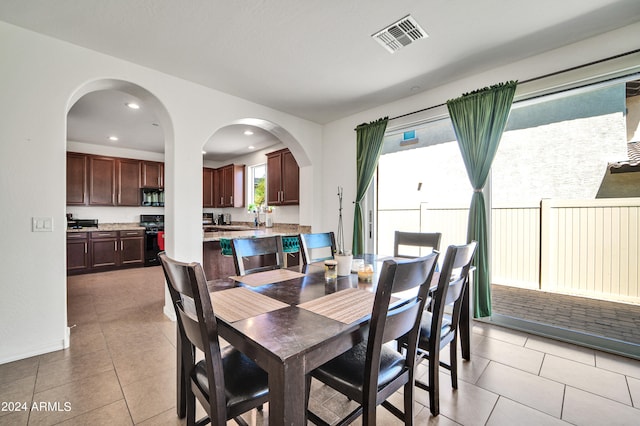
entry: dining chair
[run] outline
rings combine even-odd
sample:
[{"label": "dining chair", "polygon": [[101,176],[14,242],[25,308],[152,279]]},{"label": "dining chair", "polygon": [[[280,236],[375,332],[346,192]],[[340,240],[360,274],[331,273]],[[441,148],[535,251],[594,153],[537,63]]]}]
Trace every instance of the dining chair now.
[{"label": "dining chair", "polygon": [[394,240],[394,257],[419,257],[414,254],[409,254],[401,250],[400,246],[422,247],[432,248],[432,250],[439,250],[442,233],[419,233],[411,232],[395,231]]},{"label": "dining chair", "polygon": [[284,256],[282,238],[280,235],[255,238],[239,238],[231,240],[232,252],[236,273],[236,275],[240,276],[269,270],[280,269],[284,267]]},{"label": "dining chair", "polygon": [[[349,350],[314,370],[307,377],[306,385],[308,402],[311,376],[333,388],[360,405],[336,424],[340,425],[349,424],[362,414],[362,425],[376,425],[376,406],[381,405],[408,425],[413,424],[414,386],[414,369],[416,361],[417,341],[423,312],[429,286],[439,253],[435,252],[423,258],[386,260],[383,264],[378,282],[366,339]],[[404,413],[386,400],[400,388],[404,388]],[[403,355],[385,343],[402,337],[406,339],[408,349]],[[390,305],[392,293],[412,290],[412,296]],[[308,418],[313,424],[324,425],[328,424],[308,409]]]},{"label": "dining chair", "polygon": [[333,232],[328,232],[324,233],[317,233],[299,234],[299,244],[301,248],[302,259],[304,264],[333,259],[336,251],[336,244],[334,234]]},{"label": "dining chair", "polygon": [[[186,392],[186,406],[187,426],[206,424],[210,420],[213,425],[225,425],[228,420],[233,419],[240,425],[247,425],[240,415],[254,408],[258,408],[268,401],[268,374],[246,356],[231,346],[220,348],[216,321],[203,269],[199,263],[182,263],[168,257],[164,251],[158,255],[160,260],[176,314],[179,332],[182,372],[177,376],[182,377],[182,382],[177,384]],[[195,401],[196,397],[204,408],[208,417],[196,422],[195,417],[196,406]],[[196,348],[204,353],[204,359],[196,363],[195,356]]]},{"label": "dining chair", "polygon": [[[416,379],[416,386],[429,392],[429,400],[430,410],[433,416],[437,416],[439,412],[439,367],[442,366],[450,371],[452,387],[457,390],[457,334],[462,305],[464,291],[469,281],[469,275],[476,248],[476,241],[467,244],[458,246],[452,245],[447,248],[438,280],[438,284],[434,294],[431,311],[424,312],[420,329],[418,344],[418,364],[425,359],[429,361],[428,372],[428,384]],[[440,353],[448,344],[450,349],[450,360],[448,364],[440,360]],[[403,346],[411,348],[404,341]],[[452,313],[445,313],[445,308]]]}]

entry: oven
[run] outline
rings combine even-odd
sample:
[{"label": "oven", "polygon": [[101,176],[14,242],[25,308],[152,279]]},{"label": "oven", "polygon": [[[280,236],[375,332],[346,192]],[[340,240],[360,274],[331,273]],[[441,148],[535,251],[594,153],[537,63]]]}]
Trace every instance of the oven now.
[{"label": "oven", "polygon": [[164,215],[140,215],[140,225],[145,228],[144,255],[144,265],[149,266],[160,265],[157,256],[160,251],[158,240],[159,232],[164,231]]}]

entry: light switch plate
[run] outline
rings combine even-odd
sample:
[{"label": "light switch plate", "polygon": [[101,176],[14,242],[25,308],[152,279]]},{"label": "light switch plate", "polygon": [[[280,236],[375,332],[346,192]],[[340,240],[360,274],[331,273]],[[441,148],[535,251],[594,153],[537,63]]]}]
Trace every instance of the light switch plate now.
[{"label": "light switch plate", "polygon": [[53,217],[32,217],[32,232],[53,232]]}]

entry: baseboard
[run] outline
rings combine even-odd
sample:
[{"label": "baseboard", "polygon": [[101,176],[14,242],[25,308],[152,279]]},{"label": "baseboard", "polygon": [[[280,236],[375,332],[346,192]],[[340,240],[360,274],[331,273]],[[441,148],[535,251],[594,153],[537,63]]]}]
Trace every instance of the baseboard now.
[{"label": "baseboard", "polygon": [[499,314],[494,314],[490,317],[477,319],[475,320],[526,332],[532,334],[607,352],[631,358],[640,360],[640,345],[632,343],[567,329]]},{"label": "baseboard", "polygon": [[65,349],[69,345],[65,346],[65,339],[55,342],[52,342],[51,344],[28,350],[24,352],[14,354],[10,354],[6,357],[0,358],[0,365],[3,364],[20,360],[44,354]]},{"label": "baseboard", "polygon": [[165,304],[163,308],[163,312],[170,320],[175,322],[177,320],[176,316],[175,311],[172,306],[169,306]]},{"label": "baseboard", "polygon": [[63,348],[65,349],[69,347],[70,345],[70,333],[71,327],[65,327],[65,336],[63,342]]}]

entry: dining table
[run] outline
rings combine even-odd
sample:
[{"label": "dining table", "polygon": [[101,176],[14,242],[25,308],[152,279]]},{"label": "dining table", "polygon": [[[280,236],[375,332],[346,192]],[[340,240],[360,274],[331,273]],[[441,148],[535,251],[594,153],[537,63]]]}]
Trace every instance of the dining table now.
[{"label": "dining table", "polygon": [[[306,374],[351,348],[366,338],[378,277],[384,260],[392,257],[365,255],[363,261],[373,266],[373,278],[369,281],[359,280],[357,273],[326,280],[324,262],[293,266],[287,268],[216,280],[207,282],[218,325],[219,336],[249,357],[268,373],[269,397],[269,425],[297,425],[306,424]],[[185,411],[185,393],[183,387],[181,362],[178,356],[178,416],[183,418]],[[469,358],[468,339],[465,344],[464,332],[468,334],[468,315],[467,311],[467,326],[460,325],[463,356]]]}]

